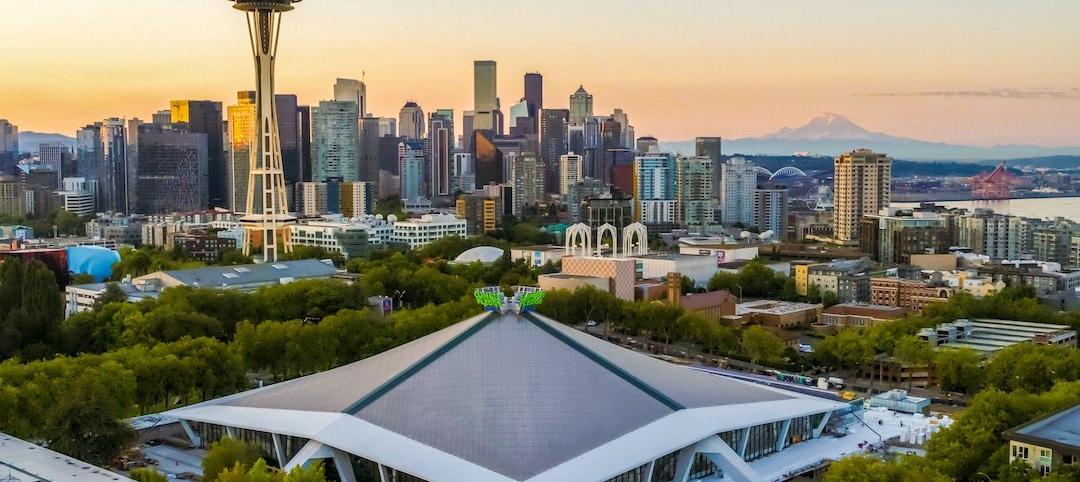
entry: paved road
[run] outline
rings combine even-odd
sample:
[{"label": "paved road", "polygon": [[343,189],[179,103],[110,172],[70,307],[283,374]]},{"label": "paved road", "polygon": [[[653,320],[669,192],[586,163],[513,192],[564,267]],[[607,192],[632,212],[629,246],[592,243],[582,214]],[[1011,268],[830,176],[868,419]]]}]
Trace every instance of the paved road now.
[{"label": "paved road", "polygon": [[187,472],[193,473],[201,477],[202,473],[201,461],[206,456],[206,451],[199,449],[184,449],[163,445],[146,447],[143,453],[146,458],[159,462],[155,467],[160,471],[168,476],[181,474]]}]

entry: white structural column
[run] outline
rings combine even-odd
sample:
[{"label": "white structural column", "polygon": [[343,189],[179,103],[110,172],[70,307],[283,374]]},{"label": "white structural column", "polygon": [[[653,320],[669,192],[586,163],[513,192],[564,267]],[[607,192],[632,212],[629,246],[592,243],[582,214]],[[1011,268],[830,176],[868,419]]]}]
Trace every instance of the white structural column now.
[{"label": "white structural column", "polygon": [[759,474],[744,461],[743,457],[736,453],[730,446],[717,436],[713,436],[700,442],[696,446],[697,452],[703,453],[709,460],[721,470],[726,477],[738,482],[755,482],[761,480]]},{"label": "white structural column", "polygon": [[335,448],[333,450],[333,460],[335,467],[342,482],[357,482],[351,461],[351,456],[347,453],[341,450]]},{"label": "white structural column", "polygon": [[672,482],[688,482],[694,459],[697,452],[695,444],[682,449],[677,453],[675,465],[675,474]]},{"label": "white structural column", "polygon": [[813,435],[815,439],[820,437],[828,422],[831,419],[832,411],[829,411],[824,414],[822,419],[818,425],[814,430]]},{"label": "white structural column", "polygon": [[181,420],[180,423],[182,428],[189,439],[195,447],[201,446],[201,438],[197,435],[196,435],[191,426],[189,421],[185,420]]},{"label": "white structural column", "polygon": [[272,439],[276,456],[279,462],[279,466],[283,465],[287,463],[286,456],[284,449],[284,445],[282,442],[281,435],[274,433],[276,434],[272,434]]},{"label": "white structural column", "polygon": [[334,457],[334,449],[314,440],[310,440],[301,449],[282,469],[285,471],[289,471],[298,466],[306,466],[310,461],[318,459],[325,459]]},{"label": "white structural column", "polygon": [[378,469],[379,467],[380,482],[390,482],[390,478],[389,473],[387,469],[383,464],[379,464]]},{"label": "white structural column", "polygon": [[245,216],[240,219],[244,229],[243,252],[248,255],[255,244],[261,242],[263,249],[263,261],[274,262],[278,260],[278,242],[282,243],[284,252],[292,252],[289,226],[295,222],[288,210],[284,171],[280,149],[280,140],[274,91],[275,77],[275,63],[283,13],[293,9],[292,1],[279,1],[235,0],[234,7],[245,12],[247,16],[249,33],[256,71],[256,128],[255,145],[251,152]]},{"label": "white structural column", "polygon": [[748,445],[750,433],[753,426],[742,429],[740,438],[739,443],[739,448],[737,453],[740,458],[745,458],[745,453]]},{"label": "white structural column", "polygon": [[791,419],[787,419],[783,421],[783,422],[776,441],[776,452],[780,452],[784,449],[785,443],[789,433],[792,421]]},{"label": "white structural column", "polygon": [[655,460],[652,460],[647,464],[646,469],[646,473],[643,478],[641,482],[652,482],[653,478],[653,474],[655,469]]}]

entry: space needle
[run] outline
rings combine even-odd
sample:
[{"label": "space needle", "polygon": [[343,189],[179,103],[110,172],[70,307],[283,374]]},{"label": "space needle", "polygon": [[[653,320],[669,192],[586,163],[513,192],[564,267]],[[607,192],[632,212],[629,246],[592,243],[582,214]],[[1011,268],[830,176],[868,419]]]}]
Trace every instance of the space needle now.
[{"label": "space needle", "polygon": [[290,236],[290,227],[297,219],[289,214],[280,145],[274,89],[274,67],[283,13],[294,10],[293,4],[301,0],[229,0],[237,10],[245,12],[256,70],[256,105],[254,147],[251,151],[245,215],[239,219],[244,229],[243,253],[250,256],[252,247],[262,245],[264,262],[277,262],[279,245],[287,253],[292,251]]}]

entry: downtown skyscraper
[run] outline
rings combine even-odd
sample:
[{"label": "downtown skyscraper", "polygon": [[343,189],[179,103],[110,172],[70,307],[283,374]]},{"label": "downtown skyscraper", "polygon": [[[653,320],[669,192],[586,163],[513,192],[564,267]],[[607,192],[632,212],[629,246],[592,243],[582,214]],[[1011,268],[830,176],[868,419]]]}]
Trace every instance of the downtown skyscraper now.
[{"label": "downtown skyscraper", "polygon": [[228,186],[227,181],[228,163],[225,157],[225,143],[223,125],[223,107],[221,102],[201,100],[175,100],[170,103],[170,123],[183,123],[187,125],[187,131],[191,133],[200,133],[206,135],[207,151],[207,164],[208,194],[207,207],[228,207]]},{"label": "downtown skyscraper", "polygon": [[364,82],[355,79],[337,78],[334,87],[334,101],[351,101],[357,103],[358,109],[359,117],[367,116],[367,101],[366,86]]},{"label": "downtown skyscraper", "polygon": [[495,61],[485,60],[474,61],[474,89],[473,130],[488,130],[497,133],[500,129],[496,127],[499,107],[497,92],[497,67]]},{"label": "downtown skyscraper", "polygon": [[164,124],[144,124],[138,127],[138,152],[132,204],[134,213],[153,214],[173,212],[191,212],[205,210],[208,204],[208,134],[190,131],[185,123]]},{"label": "downtown skyscraper", "polygon": [[432,199],[453,194],[454,186],[451,165],[453,160],[455,139],[454,130],[454,111],[450,109],[441,109],[430,115],[428,133],[428,147],[429,161],[428,174],[430,195]]},{"label": "downtown skyscraper", "polygon": [[18,137],[18,127],[5,119],[0,119],[0,175],[5,175],[11,173],[19,154]]},{"label": "downtown skyscraper", "polygon": [[593,118],[593,96],[586,91],[583,86],[579,86],[579,88],[575,93],[571,95],[569,100],[570,110],[569,116],[571,125],[582,125],[587,120]]},{"label": "downtown skyscraper", "polygon": [[425,117],[422,109],[415,101],[408,101],[401,109],[399,113],[398,130],[400,136],[409,139],[422,139],[425,134]]},{"label": "downtown skyscraper", "polygon": [[560,157],[569,152],[568,138],[569,116],[569,109],[542,109],[540,116],[541,143],[540,155],[545,167],[545,184],[546,192],[552,193],[559,192],[560,185],[559,180],[561,170],[560,163]]},{"label": "downtown skyscraper", "polygon": [[358,105],[351,101],[321,101],[318,106],[312,109],[312,177],[314,182],[322,182],[332,179],[339,179],[346,182],[360,181],[359,135],[357,119]]}]

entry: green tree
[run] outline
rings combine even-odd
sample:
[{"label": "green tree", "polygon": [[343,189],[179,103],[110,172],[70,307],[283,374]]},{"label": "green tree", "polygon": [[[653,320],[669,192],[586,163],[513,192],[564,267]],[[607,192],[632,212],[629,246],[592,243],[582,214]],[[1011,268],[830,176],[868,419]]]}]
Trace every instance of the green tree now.
[{"label": "green tree", "polygon": [[940,385],[947,390],[970,393],[982,386],[983,372],[981,368],[982,356],[977,352],[969,348],[947,348],[940,351],[934,358],[934,369]]},{"label": "green tree", "polygon": [[766,329],[757,325],[753,325],[743,330],[742,335],[742,341],[743,349],[750,358],[752,364],[757,364],[763,362],[767,364],[771,364],[779,362],[784,353],[785,345],[778,337]]},{"label": "green tree", "polygon": [[1050,391],[1042,394],[1032,394],[1021,391],[1009,393],[993,388],[983,390],[972,398],[966,410],[959,415],[951,426],[934,435],[927,443],[927,461],[944,474],[958,480],[968,480],[971,475],[980,472],[991,474],[1003,474],[1007,469],[1003,466],[1008,464],[1007,447],[1001,433],[1006,430],[1058,410],[1080,403],[1080,382],[1061,382]]},{"label": "green tree", "polygon": [[832,463],[824,478],[825,482],[948,482],[953,480],[923,463],[920,457],[906,456],[894,461],[887,461],[868,455],[853,455]]},{"label": "green tree", "polygon": [[[222,473],[228,470],[230,474],[239,466],[239,473],[245,473],[261,459],[261,449],[254,445],[235,439],[227,437],[211,444],[202,462],[203,478],[204,482],[213,482],[217,480],[219,475],[232,476]],[[245,479],[232,479],[226,478],[225,480],[247,480]]]},{"label": "green tree", "polygon": [[134,441],[135,433],[127,424],[119,420],[125,411],[124,400],[131,400],[135,380],[119,364],[109,363],[94,369],[87,369],[80,374],[64,381],[71,384],[51,409],[42,432],[50,448],[96,465],[104,465],[110,463]]},{"label": "green tree", "polygon": [[154,468],[145,468],[137,468],[131,471],[131,478],[139,482],[169,482],[166,476]]}]

